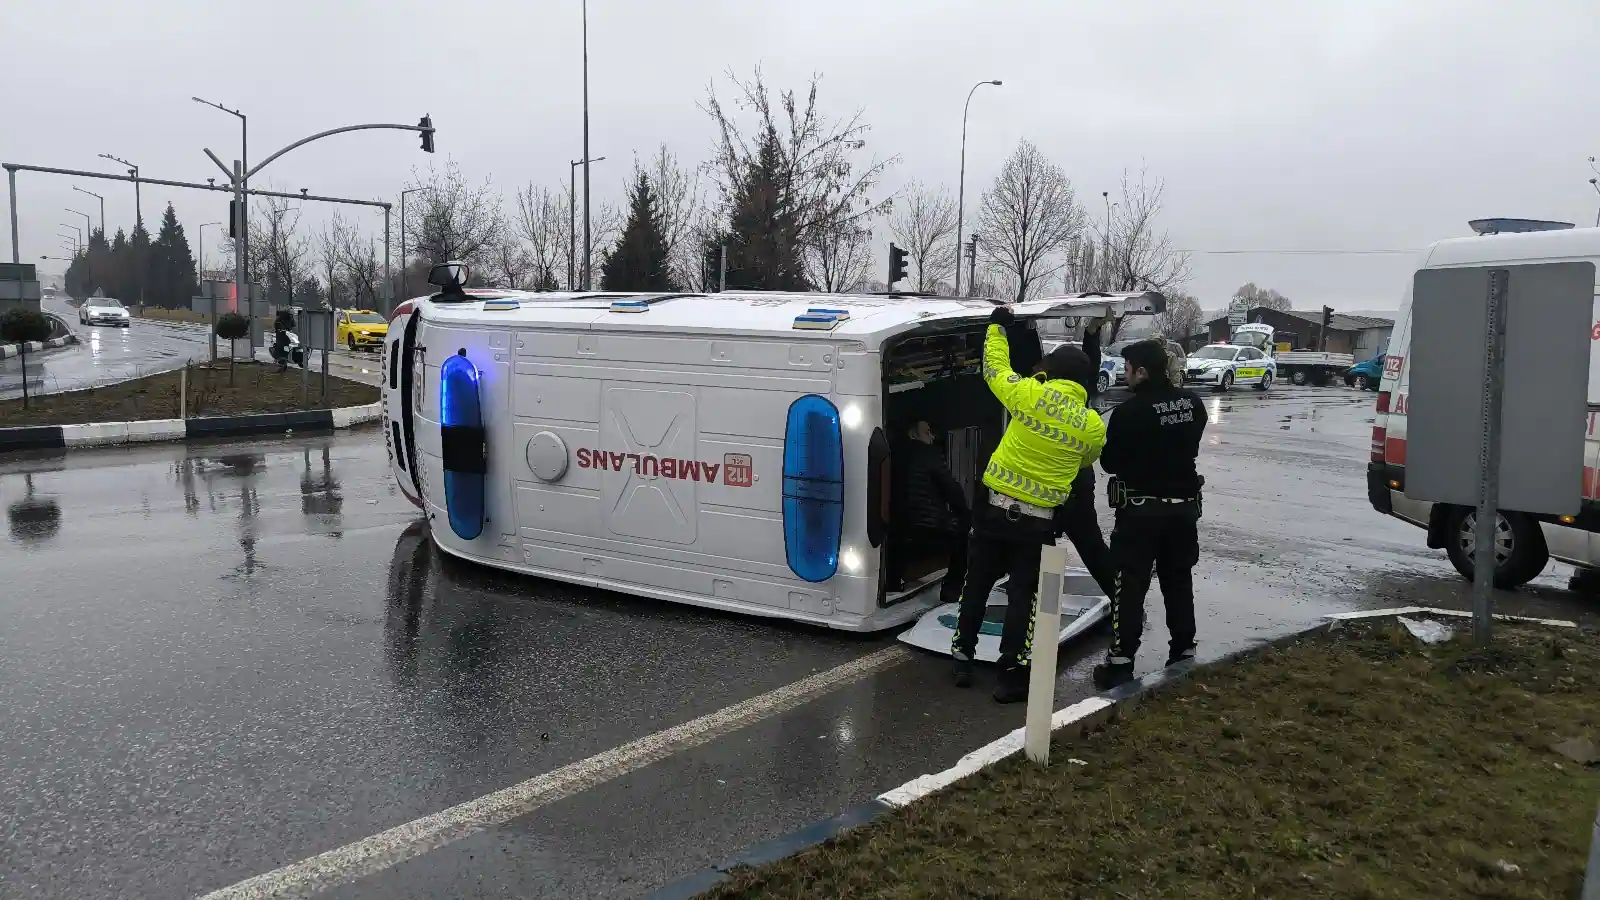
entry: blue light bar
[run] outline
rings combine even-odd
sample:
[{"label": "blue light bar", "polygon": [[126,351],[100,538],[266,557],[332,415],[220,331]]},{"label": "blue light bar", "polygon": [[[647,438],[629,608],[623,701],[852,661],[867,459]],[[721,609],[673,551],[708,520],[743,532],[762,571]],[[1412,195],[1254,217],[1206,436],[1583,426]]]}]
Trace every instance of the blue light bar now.
[{"label": "blue light bar", "polygon": [[482,307],[486,311],[491,311],[514,310],[520,308],[520,301],[516,298],[506,298],[493,298],[485,300]]},{"label": "blue light bar", "polygon": [[848,309],[836,308],[810,308],[806,311],[808,315],[825,315],[834,317],[838,322],[847,321],[850,317],[850,313]]},{"label": "blue light bar", "polygon": [[806,395],[793,402],[788,410],[783,455],[782,510],[787,565],[798,578],[814,583],[828,580],[836,574],[840,556],[844,491],[844,475],[840,413],[833,403],[820,395]]},{"label": "blue light bar", "polygon": [[649,311],[649,305],[647,301],[641,300],[624,300],[620,299],[611,301],[609,312],[628,313],[643,313]]},{"label": "blue light bar", "polygon": [[796,316],[792,328],[799,329],[824,330],[831,330],[838,324],[839,319],[832,315],[813,314],[809,313]]},{"label": "blue light bar", "polygon": [[486,430],[483,423],[479,391],[480,373],[468,358],[464,348],[445,360],[440,369],[440,432],[445,504],[452,531],[463,540],[475,540],[483,532],[485,480],[487,468]]}]

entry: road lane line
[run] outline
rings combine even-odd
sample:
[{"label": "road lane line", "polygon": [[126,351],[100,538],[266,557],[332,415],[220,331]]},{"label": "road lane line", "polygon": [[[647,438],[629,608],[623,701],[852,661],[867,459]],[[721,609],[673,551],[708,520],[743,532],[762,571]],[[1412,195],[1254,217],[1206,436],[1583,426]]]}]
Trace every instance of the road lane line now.
[{"label": "road lane line", "polygon": [[803,704],[819,696],[911,658],[911,651],[897,644],[668,729],[644,737],[508,787],[346,845],[203,895],[199,900],[260,900],[264,898],[307,897],[392,867],[611,780]]}]

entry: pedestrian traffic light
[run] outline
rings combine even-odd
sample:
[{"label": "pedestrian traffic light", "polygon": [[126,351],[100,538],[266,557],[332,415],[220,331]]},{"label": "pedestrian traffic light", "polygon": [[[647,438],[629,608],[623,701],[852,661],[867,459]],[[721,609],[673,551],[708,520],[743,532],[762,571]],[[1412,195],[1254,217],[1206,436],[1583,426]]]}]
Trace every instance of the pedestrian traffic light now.
[{"label": "pedestrian traffic light", "polygon": [[889,268],[888,285],[891,290],[896,283],[907,278],[907,272],[906,263],[907,251],[891,243],[889,247],[889,258],[890,264]]},{"label": "pedestrian traffic light", "polygon": [[418,126],[421,131],[421,149],[426,152],[431,153],[435,152],[434,143],[434,129],[429,115],[424,115],[419,121]]}]

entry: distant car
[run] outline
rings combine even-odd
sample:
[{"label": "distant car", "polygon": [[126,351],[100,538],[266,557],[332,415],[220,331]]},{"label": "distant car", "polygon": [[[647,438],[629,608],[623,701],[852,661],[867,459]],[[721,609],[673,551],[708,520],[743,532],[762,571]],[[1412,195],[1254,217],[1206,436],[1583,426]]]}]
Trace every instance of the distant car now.
[{"label": "distant car", "polygon": [[90,297],[79,308],[80,324],[88,326],[103,325],[126,328],[130,327],[130,316],[128,311],[116,298]]},{"label": "distant car", "polygon": [[1361,390],[1376,390],[1382,378],[1385,360],[1385,356],[1381,355],[1357,364],[1349,368],[1344,375],[1346,385]]},{"label": "distant car", "polygon": [[368,349],[376,350],[382,347],[387,333],[388,323],[379,313],[369,310],[349,310],[341,309],[335,313],[336,341],[345,345],[349,350]]}]

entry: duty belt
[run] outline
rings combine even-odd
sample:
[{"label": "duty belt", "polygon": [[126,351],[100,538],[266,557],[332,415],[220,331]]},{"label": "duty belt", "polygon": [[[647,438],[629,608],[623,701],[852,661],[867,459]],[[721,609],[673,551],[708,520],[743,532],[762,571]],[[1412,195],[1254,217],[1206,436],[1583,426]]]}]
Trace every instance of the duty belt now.
[{"label": "duty belt", "polygon": [[1006,512],[1008,518],[1014,519],[1023,515],[1044,519],[1053,519],[1053,510],[1013,498],[991,490],[988,495],[990,505]]}]

